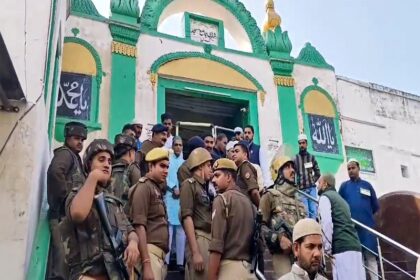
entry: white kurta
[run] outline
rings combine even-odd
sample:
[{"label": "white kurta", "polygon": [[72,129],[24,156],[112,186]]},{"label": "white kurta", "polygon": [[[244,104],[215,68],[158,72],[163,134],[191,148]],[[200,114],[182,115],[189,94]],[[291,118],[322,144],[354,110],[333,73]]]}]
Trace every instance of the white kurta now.
[{"label": "white kurta", "polygon": [[[361,252],[353,251],[349,251],[333,255],[333,259],[331,260],[333,271],[333,280],[365,280],[366,278],[365,270],[363,266],[363,260]],[[329,199],[325,196],[321,196],[319,202],[319,206],[318,211],[323,234],[323,240],[325,254],[326,253],[331,256],[332,251],[333,231],[333,226],[331,204]]]}]

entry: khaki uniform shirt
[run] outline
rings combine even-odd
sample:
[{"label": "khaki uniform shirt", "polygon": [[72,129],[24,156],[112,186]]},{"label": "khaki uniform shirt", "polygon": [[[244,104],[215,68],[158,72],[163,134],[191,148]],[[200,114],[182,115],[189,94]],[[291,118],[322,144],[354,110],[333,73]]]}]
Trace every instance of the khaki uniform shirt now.
[{"label": "khaki uniform shirt", "polygon": [[237,184],[240,188],[243,193],[247,195],[249,195],[251,191],[255,189],[259,191],[259,188],[257,176],[257,172],[253,165],[248,161],[244,161],[238,166],[237,177]]},{"label": "khaki uniform shirt", "polygon": [[177,176],[179,184],[181,185],[184,181],[192,176],[192,175],[187,164],[187,161],[184,161],[182,165],[180,167],[177,172]]},{"label": "khaki uniform shirt", "polygon": [[145,160],[145,158],[148,152],[149,152],[154,148],[160,147],[159,145],[155,143],[150,140],[145,140],[143,143],[141,148],[139,152],[138,153],[138,157],[137,155],[136,160],[138,163],[140,168],[141,174],[146,174],[148,171],[148,164]]},{"label": "khaki uniform shirt", "polygon": [[[292,269],[290,272],[285,275],[284,275],[278,280],[310,280],[310,278],[307,272],[300,267],[295,263],[294,265],[293,263]],[[314,279],[315,280],[327,280],[327,278],[326,278],[321,275],[317,273]]]},{"label": "khaki uniform shirt", "polygon": [[142,177],[134,187],[130,193],[129,201],[130,209],[130,217],[134,226],[139,226],[141,225],[145,227],[147,236],[147,243],[152,244],[160,248],[165,252],[168,252],[169,233],[168,228],[168,220],[165,203],[163,198],[164,194],[158,184],[156,183],[146,175],[146,177]]},{"label": "khaki uniform shirt", "polygon": [[[96,275],[107,274],[110,279],[121,279],[120,273],[112,264],[114,260],[111,245],[103,227],[94,201],[92,207],[86,219],[81,223],[73,223],[70,213],[71,204],[79,189],[75,188],[68,196],[66,200],[65,207],[66,216],[60,225],[62,236],[62,240],[66,254],[66,260],[70,270],[69,280],[73,280],[79,279],[82,274],[91,274],[95,273]],[[127,218],[123,210],[121,201],[110,194],[105,190],[97,186],[105,193],[105,200],[108,212],[108,217],[111,227],[120,231],[121,235],[116,234],[116,238],[121,237],[117,242],[122,242],[127,245],[128,234],[134,230]]]},{"label": "khaki uniform shirt", "polygon": [[250,248],[253,236],[254,222],[256,210],[247,196],[242,193],[236,186],[235,188],[226,190],[223,194],[219,194],[215,199],[213,203],[212,224],[211,240],[209,248],[210,252],[216,252],[222,254],[222,260],[245,260],[249,262],[251,261]]},{"label": "khaki uniform shirt", "polygon": [[210,233],[211,229],[211,204],[212,200],[210,194],[209,196],[208,188],[205,181],[201,177],[195,176],[186,180],[181,184],[180,195],[181,218],[182,222],[186,217],[191,216],[194,224],[195,229],[201,230]]}]

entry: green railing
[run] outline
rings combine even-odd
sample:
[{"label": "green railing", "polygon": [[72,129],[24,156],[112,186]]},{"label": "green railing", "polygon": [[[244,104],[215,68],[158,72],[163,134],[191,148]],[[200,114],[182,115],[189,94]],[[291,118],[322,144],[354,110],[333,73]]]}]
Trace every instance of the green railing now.
[{"label": "green railing", "polygon": [[28,271],[26,277],[27,280],[44,280],[46,273],[48,261],[48,257],[50,241],[50,234],[49,225],[47,217],[47,213],[48,205],[45,198],[43,201],[41,208],[40,215],[36,231],[36,233],[32,249],[30,261]]}]

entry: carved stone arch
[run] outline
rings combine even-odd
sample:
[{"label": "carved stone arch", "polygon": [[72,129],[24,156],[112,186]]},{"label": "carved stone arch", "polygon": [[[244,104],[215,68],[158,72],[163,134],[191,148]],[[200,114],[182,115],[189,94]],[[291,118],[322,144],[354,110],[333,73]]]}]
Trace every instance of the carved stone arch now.
[{"label": "carved stone arch", "polygon": [[[267,55],[266,47],[260,30],[255,20],[243,4],[238,0],[215,0],[216,3],[222,6],[232,14],[235,16],[244,29],[247,34],[254,54]],[[152,31],[157,31],[160,18],[165,8],[172,2],[177,0],[146,0],[145,4],[142,11],[140,19],[142,28]]]}]

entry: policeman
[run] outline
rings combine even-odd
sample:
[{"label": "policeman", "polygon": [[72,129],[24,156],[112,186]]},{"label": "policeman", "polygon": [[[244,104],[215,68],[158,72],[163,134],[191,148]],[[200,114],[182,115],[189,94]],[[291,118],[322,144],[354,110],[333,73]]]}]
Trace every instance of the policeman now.
[{"label": "policeman", "polygon": [[268,248],[272,256],[275,278],[277,279],[290,271],[293,258],[292,249],[292,234],[293,228],[297,221],[306,217],[306,211],[302,202],[300,201],[296,192],[294,164],[290,157],[286,156],[279,156],[273,160],[272,167],[273,179],[276,178],[275,183],[272,187],[268,188],[261,198],[260,207],[263,216],[262,227],[262,231]]},{"label": "policeman", "polygon": [[68,268],[65,263],[64,249],[61,240],[61,236],[58,225],[65,215],[64,206],[65,200],[67,196],[73,188],[78,188],[84,184],[85,176],[82,166],[82,162],[79,154],[83,148],[83,143],[87,136],[87,129],[84,124],[77,122],[70,122],[65,125],[64,130],[65,142],[63,146],[54,150],[54,156],[48,169],[47,176],[47,195],[49,206],[48,215],[51,234],[51,242],[49,258],[48,279],[68,279]]},{"label": "policeman", "polygon": [[122,200],[125,207],[128,201],[128,196],[129,188],[135,184],[141,178],[139,166],[135,162],[135,157],[137,146],[135,138],[127,135],[119,134],[116,135],[114,143],[115,159],[113,163],[112,170],[110,190],[116,197]]},{"label": "policeman", "polygon": [[238,168],[237,184],[240,188],[244,194],[248,195],[252,202],[258,207],[260,199],[257,172],[253,165],[248,161],[249,154],[248,145],[247,141],[241,141],[235,144],[232,156],[233,159]]},{"label": "policeman", "polygon": [[208,183],[212,175],[212,169],[211,164],[212,158],[209,152],[203,148],[196,148],[189,156],[187,161],[192,177],[184,181],[181,186],[180,202],[181,208],[181,218],[188,242],[188,245],[186,249],[187,265],[186,269],[190,280],[203,279],[208,279],[207,275],[208,253],[211,229],[211,204],[213,200],[213,195],[209,192]]},{"label": "policeman", "polygon": [[168,128],[161,124],[157,124],[152,127],[152,139],[150,140],[146,140],[143,142],[137,158],[137,161],[140,167],[141,173],[142,174],[146,174],[148,171],[148,164],[146,159],[145,161],[145,158],[148,152],[155,148],[164,146],[167,140],[167,134]]},{"label": "policeman", "polygon": [[130,217],[138,235],[140,240],[139,246],[142,260],[142,279],[147,280],[153,279],[156,280],[164,280],[167,272],[165,261],[166,254],[169,250],[168,245],[169,241],[168,220],[164,198],[165,191],[161,188],[168,174],[169,162],[169,152],[164,148],[154,148],[147,154],[145,159],[148,164],[148,168],[149,172],[143,177],[139,181],[130,191],[129,197],[130,213]]},{"label": "policeman", "polygon": [[191,177],[191,173],[189,168],[187,164],[188,164],[187,160],[191,152],[195,149],[200,147],[204,148],[205,144],[203,140],[198,136],[194,136],[189,139],[186,146],[186,150],[183,154],[185,160],[178,170],[177,175],[179,184],[181,185],[183,181]]},{"label": "policeman", "polygon": [[104,139],[96,139],[87,147],[84,158],[84,167],[88,177],[81,188],[74,188],[67,198],[65,205],[66,218],[61,225],[63,236],[63,241],[66,251],[66,259],[70,268],[70,280],[83,279],[124,279],[114,257],[112,247],[105,231],[94,199],[97,194],[104,193],[109,223],[114,230],[117,241],[125,245],[124,258],[129,268],[134,266],[138,260],[139,255],[138,246],[138,237],[123,211],[122,202],[109,193],[109,182],[111,174],[111,165],[114,153],[111,143]]},{"label": "policeman", "polygon": [[234,162],[228,159],[219,159],[213,164],[214,174],[212,181],[219,190],[219,194],[215,199],[213,203],[212,224],[211,240],[209,248],[210,253],[209,262],[209,280],[255,279],[255,276],[250,273],[251,249],[251,245],[254,227],[254,221],[256,212],[248,196],[244,194],[236,184],[237,168]]}]

